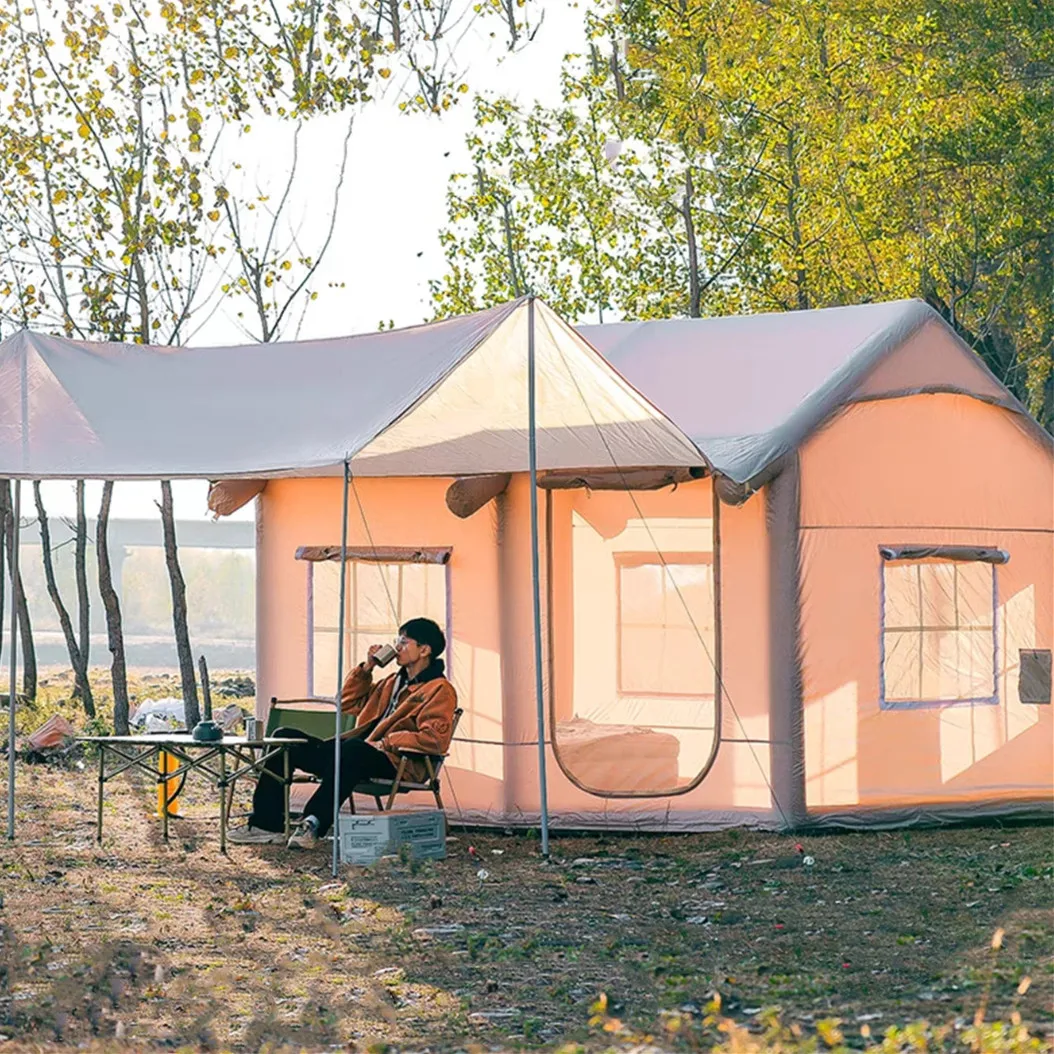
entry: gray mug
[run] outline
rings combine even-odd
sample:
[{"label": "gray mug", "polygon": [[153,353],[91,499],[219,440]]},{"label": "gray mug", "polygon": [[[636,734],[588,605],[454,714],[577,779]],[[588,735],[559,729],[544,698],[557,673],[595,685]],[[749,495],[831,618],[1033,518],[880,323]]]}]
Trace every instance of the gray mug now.
[{"label": "gray mug", "polygon": [[246,739],[250,742],[256,742],[260,738],[262,731],[260,727],[261,723],[256,717],[249,717],[245,719],[245,733]]},{"label": "gray mug", "polygon": [[373,660],[378,666],[382,667],[387,665],[396,658],[398,653],[392,644],[385,644],[373,655]]}]

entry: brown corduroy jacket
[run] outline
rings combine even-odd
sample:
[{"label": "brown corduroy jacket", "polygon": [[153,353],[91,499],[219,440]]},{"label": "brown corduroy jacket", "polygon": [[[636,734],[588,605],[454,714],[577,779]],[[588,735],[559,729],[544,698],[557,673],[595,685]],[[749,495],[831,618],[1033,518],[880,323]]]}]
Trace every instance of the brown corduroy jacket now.
[{"label": "brown corduroy jacket", "polygon": [[[398,674],[392,674],[377,684],[373,683],[372,670],[361,664],[351,671],[345,681],[341,695],[342,711],[356,714],[356,727],[342,738],[364,735],[368,743],[384,751],[397,769],[401,759],[399,753],[403,751],[421,754],[440,755],[447,753],[451,741],[454,712],[457,706],[457,695],[453,686],[443,675],[444,668],[441,660],[436,660],[417,680],[403,687],[392,714],[380,721],[388,706]],[[415,782],[423,782],[429,778],[423,759],[409,758],[404,777]]]}]

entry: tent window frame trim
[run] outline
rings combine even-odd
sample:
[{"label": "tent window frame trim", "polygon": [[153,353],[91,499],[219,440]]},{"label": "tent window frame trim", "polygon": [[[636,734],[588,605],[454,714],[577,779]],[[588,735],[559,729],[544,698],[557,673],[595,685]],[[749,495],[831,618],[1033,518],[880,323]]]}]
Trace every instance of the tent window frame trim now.
[{"label": "tent window frame trim", "polygon": [[[454,659],[451,548],[433,549],[421,547],[402,550],[405,555],[394,556],[395,550],[364,550],[348,548],[347,555],[349,570],[346,603],[353,609],[345,617],[345,639],[350,640],[355,634],[356,620],[353,616],[356,601],[355,570],[358,565],[402,568],[417,566],[440,565],[443,571],[444,605],[444,624],[442,628],[447,641],[443,656],[446,668],[445,676],[449,679],[453,677]],[[336,557],[311,555],[319,550],[314,547],[300,547],[295,557],[306,564],[307,609],[306,614],[306,680],[308,697],[315,697],[315,580],[316,566],[334,562],[339,566],[339,545]],[[349,660],[346,664],[345,678],[357,664],[349,649]],[[335,627],[323,631],[338,637],[339,630]],[[421,553],[435,554],[437,558],[421,558]],[[331,698],[327,695],[318,698]],[[328,549],[335,547],[318,547]]]},{"label": "tent window frame trim", "polygon": [[[948,547],[946,552],[940,547],[896,547],[879,545],[879,711],[917,710],[969,706],[1000,706],[999,671],[998,566],[1009,561],[1009,555],[1001,550],[976,549],[975,553],[964,552],[964,547]],[[992,662],[991,681],[993,689],[991,695],[941,699],[887,699],[886,676],[887,633],[917,631],[921,639],[926,632],[940,632],[950,627],[926,627],[920,610],[918,627],[886,628],[886,569],[890,564],[921,567],[932,563],[949,563],[955,566],[963,563],[980,564],[988,567],[991,575],[991,624],[977,628],[990,632],[992,644]],[[957,610],[956,624],[951,630],[959,631]],[[988,555],[993,552],[999,554],[995,559]],[[920,646],[920,667],[923,660]]]}]

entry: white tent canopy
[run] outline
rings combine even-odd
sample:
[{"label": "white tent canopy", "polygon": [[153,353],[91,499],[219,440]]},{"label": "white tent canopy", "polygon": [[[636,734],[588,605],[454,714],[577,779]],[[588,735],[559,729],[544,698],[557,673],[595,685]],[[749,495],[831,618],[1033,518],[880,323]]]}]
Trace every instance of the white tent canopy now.
[{"label": "white tent canopy", "polygon": [[[0,343],[0,477],[29,479],[244,478],[341,474],[346,460],[356,476],[445,475],[524,471],[528,468],[527,300],[520,300],[478,313],[402,330],[326,340],[211,348],[179,348],[82,342],[21,332]],[[572,328],[536,301],[535,328],[538,469],[571,469],[705,465],[705,460],[691,441],[612,369]]]}]

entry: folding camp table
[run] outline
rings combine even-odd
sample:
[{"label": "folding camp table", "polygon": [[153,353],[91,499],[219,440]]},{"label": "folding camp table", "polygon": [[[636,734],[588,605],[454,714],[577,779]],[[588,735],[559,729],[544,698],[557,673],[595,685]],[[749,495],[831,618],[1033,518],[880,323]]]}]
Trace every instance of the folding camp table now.
[{"label": "folding camp table", "polygon": [[[228,810],[228,790],[242,777],[254,773],[260,778],[269,777],[280,781],[284,788],[284,815],[286,836],[290,831],[290,813],[289,792],[291,777],[288,747],[306,743],[306,739],[265,737],[250,740],[243,736],[227,736],[215,742],[198,742],[188,733],[162,733],[124,736],[98,736],[78,737],[81,742],[95,743],[99,748],[97,840],[102,841],[104,788],[106,783],[127,770],[137,768],[150,774],[160,785],[194,772],[206,775],[220,791],[220,850],[226,854]],[[174,757],[179,765],[163,772],[158,764],[161,752]],[[279,754],[282,758],[283,772],[281,776],[264,767],[265,763]],[[163,839],[168,842],[168,808],[161,808]],[[111,767],[107,768],[107,756],[111,757]]]}]

